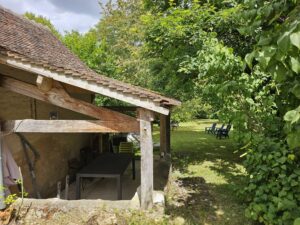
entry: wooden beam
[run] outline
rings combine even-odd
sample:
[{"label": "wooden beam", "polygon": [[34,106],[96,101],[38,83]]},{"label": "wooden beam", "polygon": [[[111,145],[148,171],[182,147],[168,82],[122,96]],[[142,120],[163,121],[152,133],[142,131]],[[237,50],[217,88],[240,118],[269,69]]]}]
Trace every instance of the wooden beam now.
[{"label": "wooden beam", "polygon": [[42,101],[68,109],[94,118],[99,119],[106,121],[123,121],[134,123],[138,125],[136,118],[107,109],[102,107],[98,107],[90,103],[76,99],[72,98],[63,88],[58,82],[54,82],[51,90],[46,93],[40,90],[36,86],[14,79],[0,76],[0,86],[14,92]]},{"label": "wooden beam", "polygon": [[7,132],[24,133],[112,133],[125,132],[123,133],[130,132],[139,132],[139,128],[138,124],[125,122],[113,121],[86,120],[35,120],[28,119],[24,120],[19,120],[7,121],[3,122],[3,131]]},{"label": "wooden beam", "polygon": [[36,99],[31,98],[30,101],[30,111],[31,119],[37,119],[37,115],[36,104]]},{"label": "wooden beam", "polygon": [[102,134],[101,137],[101,153],[104,153],[109,152],[110,149],[109,134],[105,133],[107,134]]},{"label": "wooden beam", "polygon": [[[13,59],[4,56],[0,56],[0,62],[1,60],[6,64],[16,68],[43,76],[54,79],[54,80],[68,84],[87,90],[109,97],[135,105],[144,108],[166,115],[170,114],[168,109],[162,106],[158,103],[146,98],[140,98],[130,93],[124,93],[119,91],[113,90],[106,86],[75,77],[69,76],[63,73],[60,73],[48,70],[40,66],[34,65],[17,59]],[[181,103],[176,101],[176,105]]]},{"label": "wooden beam", "polygon": [[160,115],[160,149],[161,155],[165,155],[167,152],[167,137],[166,124],[167,126],[166,120],[166,116],[164,115]]},{"label": "wooden beam", "polygon": [[166,116],[166,152],[170,154],[171,152],[171,116],[170,114]]},{"label": "wooden beam", "polygon": [[150,209],[153,205],[153,145],[152,138],[151,121],[153,121],[154,117],[153,113],[151,111],[144,109],[139,109],[138,113],[140,122],[140,135],[141,157],[141,205],[142,209]]},{"label": "wooden beam", "polygon": [[36,82],[38,88],[43,91],[46,92],[50,91],[52,89],[53,83],[53,79],[52,79],[38,75]]},{"label": "wooden beam", "polygon": [[104,107],[111,110],[122,112],[136,112],[138,108],[139,107],[133,106],[102,106]]},{"label": "wooden beam", "polygon": [[5,197],[4,190],[3,186],[4,188],[3,175],[3,161],[2,154],[3,148],[2,150],[3,142],[3,138],[4,134],[3,136],[1,129],[1,123],[0,125],[0,210],[5,209],[6,205],[5,204]]},{"label": "wooden beam", "polygon": [[[21,79],[27,83],[36,84],[36,81],[37,75],[34,73],[22,70],[23,69],[13,67],[9,65],[1,64],[1,61],[0,64],[0,73],[6,76],[8,76],[17,79]],[[64,85],[68,93],[77,94],[94,94],[93,92],[74,86],[67,84]],[[0,58],[1,60],[1,56]]]}]

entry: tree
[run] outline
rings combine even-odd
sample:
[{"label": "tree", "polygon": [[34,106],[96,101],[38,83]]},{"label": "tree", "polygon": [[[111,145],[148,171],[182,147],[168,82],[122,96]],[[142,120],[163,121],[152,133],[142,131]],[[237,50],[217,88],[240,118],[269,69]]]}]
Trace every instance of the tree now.
[{"label": "tree", "polygon": [[[247,185],[243,191],[245,200],[249,206],[246,211],[246,215],[254,220],[267,224],[292,224],[295,218],[300,217],[300,78],[300,0],[266,0],[262,1],[250,0],[246,1],[232,0],[227,1],[165,0],[120,0],[116,2],[110,1],[103,8],[103,17],[95,28],[84,34],[73,31],[65,34],[62,41],[91,68],[108,76],[155,90],[183,101],[183,107],[173,114],[175,119],[194,118],[204,108],[212,114],[217,114],[221,121],[233,123],[236,141],[240,144],[248,174]],[[101,104],[113,103],[109,99],[97,98]]]},{"label": "tree", "polygon": [[97,33],[95,29],[91,29],[87,33],[81,34],[76,31],[66,32],[63,38],[63,41],[66,46],[92,69],[98,72],[98,73],[113,77],[114,74],[117,74],[117,67],[114,61],[113,55],[109,52],[107,44],[104,40],[100,40]]},{"label": "tree", "polygon": [[[300,51],[300,8],[299,1],[286,1],[278,0],[274,1],[248,1],[241,13],[239,18],[241,25],[240,32],[245,35],[251,35],[255,37],[256,43],[253,47],[253,51],[246,55],[245,60],[251,71],[250,77],[257,71],[262,74],[266,74],[266,79],[259,88],[264,88],[270,85],[270,92],[273,96],[273,109],[276,113],[276,117],[268,117],[270,124],[274,124],[277,132],[272,131],[266,127],[266,131],[270,130],[268,135],[262,136],[256,136],[249,151],[245,162],[249,172],[252,176],[245,191],[251,203],[247,210],[247,215],[253,219],[257,220],[266,224],[291,224],[295,218],[300,216],[300,182],[299,178],[300,170],[299,166],[300,128],[300,104],[299,87],[300,61],[299,57]],[[265,102],[262,106],[266,106]]]},{"label": "tree", "polygon": [[99,40],[105,44],[107,48],[106,51],[114,60],[117,69],[115,73],[108,75],[115,78],[145,87],[149,87],[148,84],[147,70],[145,69],[147,65],[147,60],[142,59],[141,56],[142,47],[144,40],[144,28],[140,18],[145,12],[143,7],[142,0],[120,0],[115,3],[109,1],[106,5],[102,5],[103,16],[97,25],[95,29]]},{"label": "tree", "polygon": [[27,18],[33,21],[35,21],[35,22],[43,25],[50,29],[50,30],[57,38],[61,39],[62,37],[61,35],[51,22],[50,20],[40,15],[34,15],[36,14],[29,12],[27,12],[23,15]]}]

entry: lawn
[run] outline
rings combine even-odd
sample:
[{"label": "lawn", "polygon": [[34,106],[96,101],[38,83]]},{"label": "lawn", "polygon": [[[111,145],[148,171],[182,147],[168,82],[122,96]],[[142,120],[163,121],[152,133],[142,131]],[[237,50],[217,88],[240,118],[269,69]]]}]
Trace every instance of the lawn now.
[{"label": "lawn", "polygon": [[[204,128],[211,125],[211,121],[205,120],[198,120],[191,122],[181,123],[179,128],[171,133],[171,141],[173,169],[171,182],[168,188],[166,213],[172,218],[176,218],[182,222],[184,218],[185,224],[228,224],[232,225],[251,224],[249,220],[245,218],[244,213],[245,205],[236,193],[243,187],[242,179],[245,175],[245,171],[240,158],[239,153],[234,153],[237,148],[234,144],[232,138],[219,140],[215,136],[204,133]],[[157,128],[154,128],[154,142],[159,141],[159,134]]]}]

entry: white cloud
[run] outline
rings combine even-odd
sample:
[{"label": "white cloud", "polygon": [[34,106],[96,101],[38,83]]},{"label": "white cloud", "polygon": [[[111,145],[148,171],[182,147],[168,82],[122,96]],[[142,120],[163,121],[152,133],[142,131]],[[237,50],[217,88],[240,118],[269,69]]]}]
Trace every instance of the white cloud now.
[{"label": "white cloud", "polygon": [[65,31],[77,30],[81,32],[86,32],[98,22],[99,18],[97,18],[82,14],[70,13],[71,12],[67,12],[57,15],[51,20],[55,26],[55,27],[59,27],[60,32],[62,33]]},{"label": "white cloud", "polygon": [[33,0],[0,0],[0,5],[13,11],[19,14],[22,14],[26,12],[31,12],[38,15],[41,15],[49,19],[62,34],[65,31],[77,30],[81,32],[86,32],[97,23],[100,18],[100,8],[97,0]]}]

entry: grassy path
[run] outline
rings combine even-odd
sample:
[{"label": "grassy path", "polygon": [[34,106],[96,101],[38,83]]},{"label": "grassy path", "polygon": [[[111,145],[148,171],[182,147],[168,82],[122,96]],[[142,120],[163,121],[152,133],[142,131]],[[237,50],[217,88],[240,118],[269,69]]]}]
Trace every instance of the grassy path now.
[{"label": "grassy path", "polygon": [[[234,154],[236,149],[231,139],[219,140],[213,136],[204,133],[204,128],[210,125],[211,121],[199,121],[201,120],[186,123],[182,123],[176,131],[172,131],[172,141],[171,139],[173,166],[172,181],[169,188],[167,213],[173,218],[180,217],[184,219],[186,224],[217,224],[243,225],[252,223],[244,217],[244,210],[245,206],[236,194],[242,185],[241,181],[245,173],[238,153]],[[154,132],[154,140],[158,140],[158,133]]]}]

